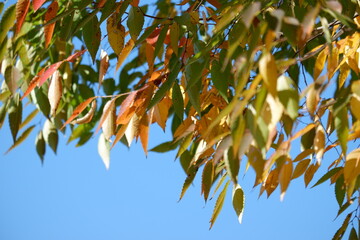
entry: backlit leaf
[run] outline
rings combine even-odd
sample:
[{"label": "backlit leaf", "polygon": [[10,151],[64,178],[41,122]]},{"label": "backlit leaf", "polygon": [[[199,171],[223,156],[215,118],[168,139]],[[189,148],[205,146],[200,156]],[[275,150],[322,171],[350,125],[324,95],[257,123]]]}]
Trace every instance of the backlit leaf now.
[{"label": "backlit leaf", "polygon": [[342,167],[336,167],[338,168],[334,168],[329,171],[320,178],[312,187],[312,188],[324,182],[329,179],[334,175],[341,170],[342,170]]},{"label": "backlit leaf", "polygon": [[33,0],[32,3],[33,1],[33,5],[34,11],[36,11],[47,1],[45,0]]},{"label": "backlit leaf", "polygon": [[118,61],[116,66],[116,70],[118,70],[121,66],[124,61],[130,53],[134,46],[135,46],[135,41],[134,43],[133,39],[129,39],[129,41],[128,41],[118,57]]},{"label": "backlit leaf", "polygon": [[18,146],[28,137],[31,132],[35,127],[35,125],[31,126],[25,130],[19,138],[15,140],[14,144],[9,148],[5,154],[6,154]]},{"label": "backlit leaf", "polygon": [[223,189],[219,195],[216,201],[215,206],[213,211],[212,216],[210,220],[210,229],[211,229],[217,218],[222,209],[224,202],[227,190],[228,187],[230,182],[228,181],[225,185]]},{"label": "backlit leaf", "polygon": [[99,90],[103,82],[104,78],[105,75],[109,66],[109,57],[105,51],[103,50],[101,50],[101,56],[99,70],[99,80],[98,78],[99,86]]},{"label": "backlit leaf", "polygon": [[60,101],[62,94],[62,80],[61,80],[59,71],[56,71],[52,76],[49,87],[48,94],[49,101],[51,108],[51,116],[55,116],[56,115],[56,111],[60,102]]},{"label": "backlit leaf", "polygon": [[296,166],[292,176],[292,180],[293,179],[297,178],[304,174],[307,168],[311,161],[311,159],[306,159],[301,161],[296,165]]},{"label": "backlit leaf", "polygon": [[312,180],[315,173],[318,170],[319,166],[319,165],[315,163],[316,164],[311,164],[306,171],[304,175],[304,180],[306,188],[307,187],[311,180]]},{"label": "backlit leaf", "polygon": [[11,100],[8,108],[8,112],[9,122],[10,128],[14,143],[16,143],[15,142],[17,138],[17,134],[20,127],[20,125],[22,121],[22,103],[19,98],[19,96],[17,93]]},{"label": "backlit leaf", "polygon": [[202,181],[201,190],[202,194],[204,194],[204,198],[205,202],[207,201],[210,191],[212,185],[214,180],[214,164],[212,160],[209,160],[205,165],[203,171],[202,177]]},{"label": "backlit leaf", "polygon": [[109,43],[116,55],[119,55],[123,49],[124,48],[125,30],[124,26],[122,25],[120,21],[119,16],[116,12],[108,18],[107,23],[107,30]]},{"label": "backlit leaf", "polygon": [[98,146],[98,152],[107,170],[109,169],[110,165],[110,144],[108,140],[107,141],[103,133],[101,133],[99,137]]},{"label": "backlit leaf", "polygon": [[0,23],[0,43],[2,43],[6,37],[9,30],[14,26],[16,18],[16,9],[15,4],[10,6],[9,6],[3,14]]},{"label": "backlit leaf", "polygon": [[46,150],[46,146],[42,131],[39,131],[39,132],[36,138],[35,143],[37,153],[39,156],[42,162],[44,161],[44,157]]},{"label": "backlit leaf", "polygon": [[264,53],[261,58],[259,62],[259,70],[261,75],[262,75],[264,82],[267,87],[268,91],[274,96],[278,95],[277,94],[277,85],[278,73],[274,57],[269,53]]},{"label": "backlit leaf", "polygon": [[139,35],[142,30],[144,23],[144,16],[139,7],[131,7],[130,11],[129,12],[127,23],[131,37],[134,41],[136,41]]},{"label": "backlit leaf", "polygon": [[64,124],[62,127],[63,128],[68,124],[74,120],[80,113],[82,113],[83,109],[84,111],[85,109],[96,97],[92,97],[90,98],[89,98],[77,106],[74,110],[72,114],[69,118]]},{"label": "backlit leaf", "polygon": [[281,193],[280,197],[281,201],[283,200],[285,193],[290,183],[293,169],[292,162],[290,158],[288,158],[281,168],[279,176],[279,181],[281,189]]},{"label": "backlit leaf", "polygon": [[16,17],[17,21],[16,26],[16,33],[17,35],[20,31],[26,17],[27,13],[29,9],[30,4],[30,0],[18,0],[16,4]]},{"label": "backlit leaf", "polygon": [[51,148],[54,152],[56,155],[58,143],[58,132],[56,128],[53,123],[49,120],[46,120],[46,121],[43,128],[43,134],[45,141]]},{"label": "backlit leaf", "polygon": [[[58,11],[58,7],[59,8],[57,0],[54,0],[47,9],[46,13],[45,14],[45,22],[47,22],[53,19],[56,15]],[[45,47],[47,48],[51,42],[56,22],[49,24],[44,27],[45,41]]]},{"label": "backlit leaf", "polygon": [[245,200],[245,195],[243,189],[239,186],[241,185],[234,185],[232,197],[232,203],[235,211],[238,217],[238,220],[241,225],[242,222],[242,218],[244,210]]},{"label": "backlit leaf", "polygon": [[110,139],[113,134],[114,136],[115,128],[115,110],[116,112],[115,103],[115,99],[108,101],[105,105],[103,111],[99,124],[96,131],[97,132],[100,128],[101,127],[103,131],[104,137],[108,140]]}]

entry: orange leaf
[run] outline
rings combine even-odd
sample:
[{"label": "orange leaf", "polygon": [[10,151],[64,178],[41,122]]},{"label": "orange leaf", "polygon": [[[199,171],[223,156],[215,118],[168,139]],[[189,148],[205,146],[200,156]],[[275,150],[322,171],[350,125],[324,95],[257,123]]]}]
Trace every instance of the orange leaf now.
[{"label": "orange leaf", "polygon": [[[111,111],[115,111],[115,102],[116,98],[114,98],[106,103],[103,109],[103,112],[99,122],[99,124],[95,132],[97,133],[100,129],[105,121],[108,117]],[[105,137],[108,139],[108,138],[106,135]]]},{"label": "orange leaf", "polygon": [[138,7],[140,0],[132,0],[130,4],[134,7]]},{"label": "orange leaf", "polygon": [[96,7],[98,8],[102,8],[105,4],[107,0],[100,0]]},{"label": "orange leaf", "polygon": [[[120,111],[117,118],[116,122],[117,126],[119,124],[125,124],[121,121],[120,121],[126,111],[132,106],[134,101],[137,94],[137,91],[133,91],[135,92],[132,92],[125,98],[120,107]],[[135,109],[134,110],[135,112]]]},{"label": "orange leaf", "polygon": [[141,143],[144,151],[147,156],[148,151],[147,150],[148,144],[149,126],[149,119],[147,114],[144,114],[142,118],[141,119],[139,127],[139,134]]},{"label": "orange leaf", "polygon": [[96,105],[97,107],[96,101],[93,101],[91,105],[91,109],[84,116],[80,118],[78,118],[72,121],[71,124],[81,124],[90,122],[92,119],[96,110]]},{"label": "orange leaf", "polygon": [[130,39],[125,46],[118,57],[118,61],[116,67],[116,71],[120,68],[122,64],[127,57],[128,56],[135,45],[135,43],[130,37]]},{"label": "orange leaf", "polygon": [[39,75],[43,74],[43,73],[45,69],[42,69],[30,82],[28,87],[21,99],[22,100],[28,95],[29,95],[32,90],[37,86],[40,78],[39,79]]},{"label": "orange leaf", "polygon": [[35,12],[44,4],[46,0],[33,0],[33,7]]},{"label": "orange leaf", "polygon": [[306,188],[312,179],[315,173],[318,169],[320,165],[319,166],[316,162],[315,164],[311,164],[306,171],[304,175],[304,180]]},{"label": "orange leaf", "polygon": [[18,0],[18,1],[16,4],[16,20],[17,18],[16,29],[15,34],[18,34],[20,31],[27,14],[27,13],[29,9],[30,4],[30,0]]},{"label": "orange leaf", "polygon": [[[55,0],[48,8],[46,13],[45,14],[45,22],[47,22],[54,18],[56,16],[59,6],[58,7],[58,2]],[[51,41],[56,23],[55,22],[45,26],[44,30],[45,38],[45,47],[47,48],[49,45]]]},{"label": "orange leaf", "polygon": [[157,104],[154,108],[154,114],[155,120],[161,128],[165,131],[166,123],[168,116],[169,109],[171,105],[171,101],[167,98],[164,98],[162,101]]},{"label": "orange leaf", "polygon": [[155,46],[158,39],[159,35],[161,31],[161,28],[157,27],[146,39],[146,42],[151,45],[154,46]]},{"label": "orange leaf", "polygon": [[124,124],[126,125],[122,125],[116,134],[116,136],[114,141],[111,147],[112,149],[118,141],[121,141],[119,140],[123,137],[128,126],[128,124]]},{"label": "orange leaf", "polygon": [[307,126],[296,133],[291,137],[290,141],[292,141],[308,132],[314,128],[315,127],[317,126],[313,123],[308,125]]},{"label": "orange leaf", "polygon": [[285,195],[285,193],[288,187],[291,180],[292,173],[293,169],[292,162],[290,158],[289,157],[282,167],[280,171],[279,178],[280,185],[281,189],[281,193],[280,197],[281,201],[282,201]]},{"label": "orange leaf", "polygon": [[55,63],[49,66],[46,70],[42,69],[41,71],[43,71],[43,74],[39,75],[38,85],[39,87],[44,84],[47,79],[51,77],[54,73],[61,65],[64,61],[60,61],[60,62]]},{"label": "orange leaf", "polygon": [[97,98],[96,96],[94,97],[89,98],[80,104],[74,109],[73,113],[70,117],[64,124],[61,129],[62,129],[79,115],[95,98]]},{"label": "orange leaf", "polygon": [[175,5],[181,5],[181,6],[186,4],[191,1],[189,0],[184,0],[180,3]]},{"label": "orange leaf", "polygon": [[77,58],[82,55],[88,50],[86,49],[79,51],[70,56],[66,59],[65,60],[65,61],[72,62]]}]

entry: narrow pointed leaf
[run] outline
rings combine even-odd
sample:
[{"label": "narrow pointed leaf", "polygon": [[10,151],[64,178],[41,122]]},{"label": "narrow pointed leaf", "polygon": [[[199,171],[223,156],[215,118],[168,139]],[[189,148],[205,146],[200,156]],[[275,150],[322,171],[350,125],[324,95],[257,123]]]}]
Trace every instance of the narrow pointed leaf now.
[{"label": "narrow pointed leaf", "polygon": [[101,133],[100,137],[99,135],[98,148],[98,152],[107,170],[109,169],[110,165],[110,144],[108,140],[107,141],[103,133]]},{"label": "narrow pointed leaf", "polygon": [[215,204],[214,210],[213,211],[212,216],[210,220],[210,229],[212,228],[218,216],[222,209],[224,202],[228,186],[229,186],[230,181],[228,181],[225,185],[223,189],[219,195]]},{"label": "narrow pointed leaf", "polygon": [[[54,18],[55,18],[59,8],[58,4],[57,0],[53,1],[47,9],[47,11],[45,14],[45,22],[48,22]],[[45,47],[47,48],[49,45],[52,39],[53,34],[56,22],[52,22],[54,23],[49,24],[44,27],[45,41]]]},{"label": "narrow pointed leaf", "polygon": [[21,136],[17,139],[16,140],[12,146],[7,150],[5,154],[9,153],[12,150],[21,144],[29,135],[35,127],[35,125],[34,125],[32,126],[31,126],[24,131]]}]

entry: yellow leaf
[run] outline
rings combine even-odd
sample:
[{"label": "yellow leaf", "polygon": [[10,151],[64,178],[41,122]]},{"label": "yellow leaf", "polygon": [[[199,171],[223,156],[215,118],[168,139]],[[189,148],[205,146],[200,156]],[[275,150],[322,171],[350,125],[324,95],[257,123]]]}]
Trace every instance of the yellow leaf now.
[{"label": "yellow leaf", "polygon": [[348,64],[345,63],[341,65],[339,69],[340,69],[340,72],[338,80],[339,82],[339,88],[343,87],[344,84],[347,78],[350,73],[350,66],[349,68]]},{"label": "yellow leaf", "polygon": [[108,40],[115,54],[118,55],[121,53],[124,47],[125,29],[125,27],[121,24],[119,16],[117,13],[114,13],[108,18],[107,23]]},{"label": "yellow leaf", "polygon": [[160,127],[165,131],[166,123],[168,117],[169,109],[171,106],[171,100],[167,98],[165,98],[157,104],[154,108],[154,114],[153,116]]},{"label": "yellow leaf", "polygon": [[268,198],[277,187],[279,183],[279,170],[280,169],[276,168],[272,170],[267,177],[265,184],[265,189],[267,193],[267,196]]},{"label": "yellow leaf", "polygon": [[314,74],[314,78],[315,80],[319,77],[321,73],[324,69],[324,67],[328,54],[328,48],[325,48],[324,50],[320,52],[317,58],[315,63]]},{"label": "yellow leaf", "polygon": [[290,158],[287,158],[286,162],[283,165],[280,171],[279,176],[279,180],[281,191],[280,199],[281,201],[283,200],[287,189],[290,183],[293,169],[292,162]]},{"label": "yellow leaf", "polygon": [[301,176],[306,170],[311,161],[311,159],[305,159],[301,161],[296,165],[296,166],[292,176],[292,179],[295,179]]},{"label": "yellow leaf", "polygon": [[110,145],[108,141],[106,139],[103,133],[101,133],[100,137],[99,135],[98,148],[98,152],[107,170],[109,169],[110,163]]},{"label": "yellow leaf", "polygon": [[339,56],[339,52],[337,47],[335,46],[333,46],[332,50],[328,58],[327,66],[328,78],[329,79],[331,79],[333,77],[334,73],[338,66]]},{"label": "yellow leaf", "polygon": [[139,130],[140,120],[136,113],[134,114],[131,119],[129,123],[125,132],[125,136],[127,140],[127,141],[129,148],[131,144],[134,138],[134,137],[138,136]]},{"label": "yellow leaf", "polygon": [[278,72],[274,57],[269,52],[265,52],[267,53],[264,53],[259,62],[259,70],[261,75],[268,90],[273,96],[277,96],[277,84]]},{"label": "yellow leaf", "polygon": [[304,177],[305,186],[307,187],[310,182],[312,179],[315,173],[318,169],[320,165],[319,166],[316,162],[315,164],[310,165],[306,171]]},{"label": "yellow leaf", "polygon": [[314,83],[310,85],[307,93],[306,104],[308,110],[311,115],[315,115],[314,114],[317,108],[320,98],[318,89],[315,89],[315,85]]},{"label": "yellow leaf", "polygon": [[292,141],[303,135],[313,129],[316,125],[312,123],[308,125],[304,128],[300,130],[291,137],[290,141]]},{"label": "yellow leaf", "polygon": [[118,57],[118,61],[116,67],[116,71],[120,68],[122,64],[127,57],[128,56],[135,45],[135,42],[130,38],[128,42],[127,42],[125,46]]},{"label": "yellow leaf", "polygon": [[345,184],[349,185],[350,184],[357,178],[360,173],[360,150],[359,148],[354,150],[347,155],[345,164],[344,169],[344,180]]},{"label": "yellow leaf", "polygon": [[144,151],[147,156],[148,139],[149,135],[149,119],[147,114],[144,114],[141,119],[139,127],[139,134],[141,143]]},{"label": "yellow leaf", "polygon": [[351,97],[350,102],[350,106],[352,114],[356,117],[356,119],[360,120],[360,96],[353,94]]}]

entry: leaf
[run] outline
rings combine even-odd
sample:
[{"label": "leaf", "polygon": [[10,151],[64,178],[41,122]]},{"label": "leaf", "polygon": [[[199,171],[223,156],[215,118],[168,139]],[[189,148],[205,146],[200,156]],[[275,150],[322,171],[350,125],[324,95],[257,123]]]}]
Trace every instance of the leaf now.
[{"label": "leaf", "polygon": [[21,144],[29,135],[34,128],[36,126],[34,125],[32,126],[31,126],[24,131],[21,136],[17,139],[16,140],[12,146],[7,150],[5,154],[9,153],[12,150]]},{"label": "leaf", "polygon": [[58,143],[58,132],[56,128],[53,123],[49,120],[45,120],[47,121],[44,124],[43,130],[43,134],[45,141],[51,148],[54,152],[56,155]]},{"label": "leaf", "polygon": [[140,121],[139,115],[138,117],[137,114],[133,114],[133,115],[130,120],[126,129],[125,134],[125,135],[128,145],[129,148],[135,136],[138,136]]},{"label": "leaf", "polygon": [[51,111],[50,115],[53,116],[57,115],[56,114],[56,111],[60,102],[60,101],[62,94],[62,80],[61,80],[59,71],[56,71],[52,76],[51,81],[49,87],[48,94],[49,102],[51,107]]},{"label": "leaf", "polygon": [[359,112],[360,106],[360,96],[356,95],[352,95],[350,101],[350,108],[352,113],[355,117],[356,119],[360,120],[360,110]]},{"label": "leaf", "polygon": [[101,133],[99,137],[98,146],[98,152],[107,170],[109,169],[110,163],[110,144],[108,140],[107,141],[103,133]]},{"label": "leaf", "polygon": [[114,13],[108,18],[107,22],[107,26],[108,40],[115,54],[118,55],[120,54],[124,47],[125,33],[125,27],[121,24],[118,13]]},{"label": "leaf", "polygon": [[7,102],[3,103],[1,107],[0,108],[0,128],[1,128],[4,122],[6,116],[7,110],[8,103],[7,105],[8,100]]},{"label": "leaf", "polygon": [[130,9],[127,22],[127,26],[128,26],[131,38],[135,41],[136,41],[139,35],[142,30],[144,23],[144,16],[139,7],[134,7],[134,6]]},{"label": "leaf", "polygon": [[220,213],[223,206],[227,190],[228,186],[230,182],[229,180],[225,185],[223,189],[219,195],[215,204],[214,210],[213,211],[212,216],[210,220],[210,229],[211,229],[217,218],[219,214]]},{"label": "leaf", "polygon": [[346,185],[350,185],[353,181],[357,181],[356,180],[360,174],[360,149],[358,148],[349,153],[346,157],[346,161],[344,167],[344,181]]},{"label": "leaf", "polygon": [[312,179],[316,171],[318,170],[319,166],[319,165],[315,163],[316,164],[311,164],[306,171],[304,177],[305,187],[306,185],[306,188]]},{"label": "leaf", "polygon": [[20,125],[22,121],[22,103],[19,98],[19,96],[17,93],[11,100],[8,109],[8,113],[10,129],[11,131],[14,143],[16,143],[15,142],[17,138],[17,134],[20,127]]},{"label": "leaf", "polygon": [[226,76],[222,70],[220,69],[222,68],[219,62],[217,61],[212,61],[211,64],[211,80],[212,80],[215,87],[219,92],[224,99],[227,100],[228,83],[227,80]]},{"label": "leaf", "polygon": [[9,89],[12,94],[13,95],[14,95],[18,87],[18,82],[20,79],[21,78],[19,69],[16,67],[12,65],[11,65],[7,67],[5,71],[5,79],[6,85],[7,85]]},{"label": "leaf", "polygon": [[[39,72],[42,74],[38,75],[40,77],[36,80],[38,84],[38,86],[39,86],[43,85],[47,79],[51,77],[61,65],[64,61],[60,61],[60,62],[55,63],[46,68],[43,69]],[[24,93],[23,99],[26,95]]]},{"label": "leaf", "polygon": [[278,72],[275,61],[274,56],[269,53],[263,53],[263,54],[259,61],[259,70],[261,75],[268,90],[273,96],[277,96],[277,86]]},{"label": "leaf", "polygon": [[64,124],[61,129],[62,129],[68,124],[71,122],[89,105],[96,97],[93,97],[89,98],[77,106],[74,110],[72,114]]},{"label": "leaf", "polygon": [[39,156],[42,162],[44,161],[44,156],[46,151],[46,147],[45,142],[42,131],[39,131],[39,132],[36,138],[35,143],[37,153]]},{"label": "leaf", "polygon": [[149,150],[150,151],[154,152],[161,153],[167,152],[175,149],[178,147],[178,144],[171,141],[167,141],[169,142],[165,142],[158,145]]},{"label": "leaf", "polygon": [[345,197],[346,191],[344,182],[344,178],[342,174],[337,180],[335,184],[335,193],[336,199],[338,203],[339,207],[341,207],[343,203]]},{"label": "leaf", "polygon": [[177,56],[178,54],[178,52],[180,32],[179,24],[175,22],[173,22],[173,23],[170,27],[170,40],[171,46],[173,50],[173,51]]},{"label": "leaf", "polygon": [[116,72],[119,69],[124,61],[130,53],[132,50],[135,44],[136,43],[132,40],[134,39],[129,39],[129,41],[128,41],[118,57],[118,61],[116,67]]},{"label": "leaf", "polygon": [[114,136],[115,128],[115,112],[116,110],[115,105],[115,101],[116,99],[114,98],[106,103],[103,110],[103,114],[102,115],[98,126],[96,130],[96,133],[100,128],[101,127],[103,131],[104,137],[108,140],[110,139],[113,134]]},{"label": "leaf", "polygon": [[[56,0],[54,0],[47,9],[47,10],[45,14],[45,23],[55,18],[59,8],[58,3]],[[51,42],[55,26],[56,22],[54,22],[50,24],[44,26],[45,44],[45,48],[47,48]]]},{"label": "leaf", "polygon": [[20,129],[27,125],[37,114],[39,111],[38,109],[34,109],[25,119],[20,125]]},{"label": "leaf", "polygon": [[306,105],[309,112],[312,116],[314,115],[318,105],[320,99],[320,95],[319,89],[316,89],[316,87],[315,83],[314,83],[310,85],[306,96]]},{"label": "leaf", "polygon": [[314,80],[317,80],[321,73],[323,72],[325,63],[328,56],[327,52],[327,48],[322,51],[321,51],[316,59],[314,70]]},{"label": "leaf", "polygon": [[298,111],[299,95],[297,91],[291,86],[293,81],[289,78],[283,75],[278,78],[278,87],[277,85],[278,96],[281,103],[284,107],[287,114],[293,120],[295,120],[298,116]]},{"label": "leaf", "polygon": [[279,175],[279,180],[281,191],[280,200],[283,201],[285,194],[286,191],[290,183],[293,170],[292,162],[290,158],[288,158],[281,168]]},{"label": "leaf", "polygon": [[241,225],[242,221],[242,218],[244,210],[245,200],[245,195],[243,189],[237,184],[236,186],[234,185],[232,197],[232,203],[235,211],[238,217],[238,220]]},{"label": "leaf", "polygon": [[[292,176],[292,179],[295,179],[299,177],[304,174],[307,168],[311,161],[311,159],[306,159],[301,161],[296,165],[296,166]],[[295,162],[295,161],[296,160],[292,161]]]},{"label": "leaf", "polygon": [[47,1],[45,0],[33,0],[33,7],[35,12]]},{"label": "leaf", "polygon": [[204,198],[205,202],[207,201],[210,191],[212,185],[214,180],[214,164],[212,160],[208,160],[210,161],[207,161],[204,167],[202,176],[201,189],[202,194],[204,194]]},{"label": "leaf", "polygon": [[20,31],[26,17],[27,13],[29,9],[30,4],[30,0],[18,0],[16,4],[16,18],[17,20],[15,34],[18,34]]},{"label": "leaf", "polygon": [[130,92],[130,94],[125,98],[120,107],[120,109],[116,123],[117,125],[121,124],[125,124],[128,122],[124,121],[123,117],[127,110],[129,110],[132,106],[135,100],[136,94],[137,96],[137,91],[132,91],[134,92]]},{"label": "leaf", "polygon": [[97,17],[94,17],[89,20],[89,22],[84,26],[83,31],[83,38],[86,46],[92,58],[93,62],[95,62],[96,55],[98,51],[100,45],[101,37],[101,31],[99,22]]},{"label": "leaf", "polygon": [[179,118],[179,119],[183,120],[184,114],[184,101],[182,92],[180,87],[178,83],[176,82],[175,82],[172,88],[172,97],[173,105],[175,113]]},{"label": "leaf", "polygon": [[316,156],[317,161],[320,162],[323,156],[325,148],[325,132],[322,126],[320,124],[317,128],[314,141],[314,149]]},{"label": "leaf", "polygon": [[296,139],[301,136],[302,136],[312,130],[313,130],[314,127],[316,127],[316,125],[312,123],[308,125],[304,128],[300,130],[291,137],[290,141],[292,141]]},{"label": "leaf", "polygon": [[149,119],[147,114],[144,114],[141,119],[140,121],[139,130],[139,134],[141,143],[144,151],[147,156],[148,151],[147,148],[148,148],[149,130],[149,123],[150,125]]},{"label": "leaf", "polygon": [[347,144],[349,132],[348,125],[347,107],[340,107],[342,108],[338,110],[336,115],[335,116],[335,120],[334,120],[336,132],[338,137],[338,140],[340,143],[341,148],[343,153],[346,154],[347,150]]},{"label": "leaf", "polygon": [[324,182],[329,179],[338,172],[344,168],[340,167],[337,167],[335,168],[334,168],[329,171],[320,178],[311,188],[312,188]]},{"label": "leaf", "polygon": [[105,75],[108,69],[109,65],[109,57],[107,53],[103,50],[101,50],[101,56],[100,54],[101,60],[100,58],[99,75],[98,81],[99,83],[99,90],[103,82],[104,78]]},{"label": "leaf", "polygon": [[[234,184],[237,184],[238,175],[240,166],[240,158],[239,160],[238,156],[234,156],[234,152],[232,147],[231,147],[224,151],[224,160],[227,171],[230,177]],[[229,138],[231,139],[230,135]]]},{"label": "leaf", "polygon": [[359,239],[357,235],[357,233],[354,227],[353,226],[350,232],[349,239],[350,240],[358,240]]},{"label": "leaf", "polygon": [[7,8],[5,12],[3,14],[0,23],[0,43],[2,43],[7,36],[7,34],[11,28],[13,26],[16,19],[16,9],[15,4]]},{"label": "leaf", "polygon": [[343,236],[347,228],[351,218],[352,214],[353,213],[349,213],[346,217],[343,223],[340,228],[339,228],[335,234],[332,239],[334,240],[338,240],[342,239]]}]

